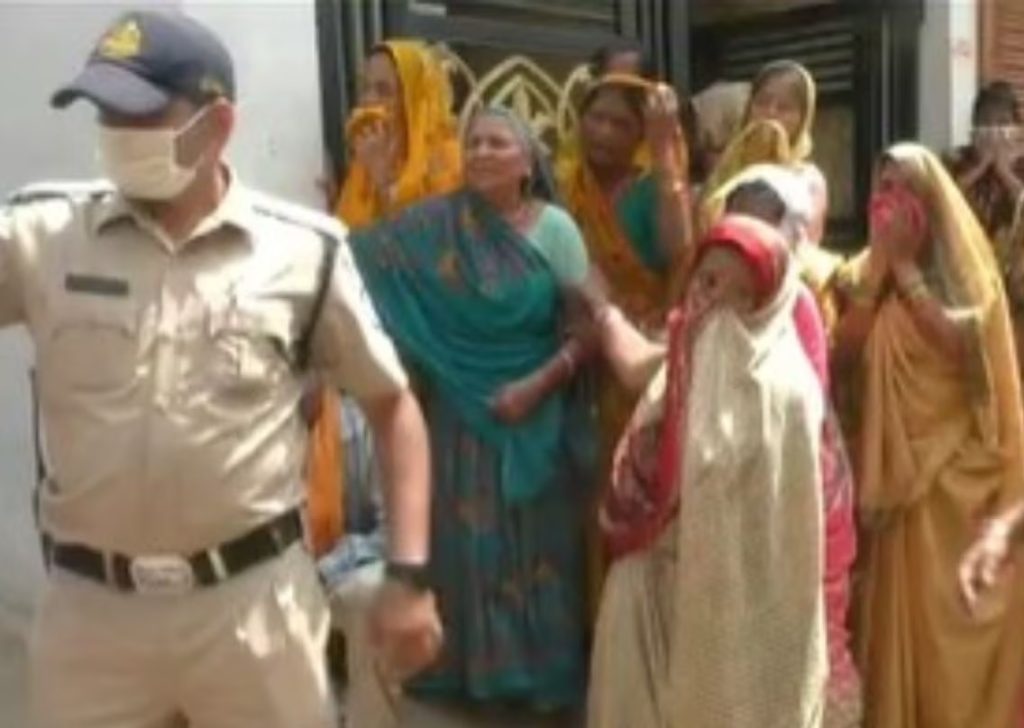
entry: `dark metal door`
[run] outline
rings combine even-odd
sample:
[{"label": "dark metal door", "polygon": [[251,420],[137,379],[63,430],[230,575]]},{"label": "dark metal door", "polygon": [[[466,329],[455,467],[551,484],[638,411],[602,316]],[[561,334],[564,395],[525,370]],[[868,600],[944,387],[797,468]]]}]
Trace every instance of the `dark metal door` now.
[{"label": "dark metal door", "polygon": [[589,58],[597,48],[625,38],[638,42],[650,56],[661,75],[685,90],[689,75],[688,0],[317,0],[317,8],[326,149],[336,170],[343,163],[344,149],[340,133],[342,123],[354,102],[359,64],[373,44],[386,37],[411,37],[447,44],[479,78],[511,54],[527,55],[555,80],[560,83],[572,69]]}]

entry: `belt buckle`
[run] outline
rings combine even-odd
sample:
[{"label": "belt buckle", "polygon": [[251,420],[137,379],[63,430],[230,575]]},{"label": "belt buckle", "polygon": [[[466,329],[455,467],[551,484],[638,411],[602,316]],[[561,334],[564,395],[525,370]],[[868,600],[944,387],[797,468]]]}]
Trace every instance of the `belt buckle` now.
[{"label": "belt buckle", "polygon": [[131,558],[130,574],[137,593],[151,595],[179,595],[190,591],[194,588],[195,580],[193,569],[189,562],[184,557],[173,555],[151,555]]}]

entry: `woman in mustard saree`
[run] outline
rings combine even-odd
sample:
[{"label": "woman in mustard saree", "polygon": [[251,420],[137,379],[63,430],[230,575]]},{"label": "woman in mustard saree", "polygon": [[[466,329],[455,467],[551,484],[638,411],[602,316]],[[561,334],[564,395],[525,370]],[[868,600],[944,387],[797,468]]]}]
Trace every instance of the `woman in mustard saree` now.
[{"label": "woman in mustard saree", "polygon": [[1007,728],[1019,703],[1024,631],[1017,580],[1006,581],[988,595],[980,618],[972,618],[958,598],[956,568],[981,519],[1018,502],[1024,493],[1024,436],[1013,334],[998,269],[985,233],[940,161],[921,145],[901,144],[889,149],[879,165],[871,203],[871,248],[852,264],[856,287],[853,306],[842,316],[837,332],[836,355],[862,365],[865,381],[859,476],[865,567],[859,598],[859,654],[866,695],[867,728]]}]

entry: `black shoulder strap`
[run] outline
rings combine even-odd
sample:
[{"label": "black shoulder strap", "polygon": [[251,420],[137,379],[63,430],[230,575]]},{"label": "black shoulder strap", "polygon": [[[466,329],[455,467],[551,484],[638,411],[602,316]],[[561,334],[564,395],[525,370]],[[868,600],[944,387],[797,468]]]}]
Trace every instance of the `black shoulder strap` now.
[{"label": "black shoulder strap", "polygon": [[36,478],[37,487],[41,487],[48,475],[42,443],[41,424],[37,373],[35,369],[29,370],[31,406],[31,422],[35,460]]},{"label": "black shoulder strap", "polygon": [[312,346],[315,329],[320,318],[329,288],[337,254],[339,242],[336,237],[325,232],[319,232],[323,244],[317,279],[317,288],[314,294],[309,316],[303,329],[295,345],[294,360],[297,371],[304,371],[309,368],[312,352]]},{"label": "black shoulder strap", "polygon": [[40,544],[44,566],[49,569],[50,549],[50,539],[42,528],[41,511],[41,504],[42,490],[46,485],[49,476],[46,466],[41,429],[41,422],[37,373],[35,368],[29,370],[31,406],[31,421],[35,463],[36,480],[32,495],[32,506],[35,523],[40,536]]}]

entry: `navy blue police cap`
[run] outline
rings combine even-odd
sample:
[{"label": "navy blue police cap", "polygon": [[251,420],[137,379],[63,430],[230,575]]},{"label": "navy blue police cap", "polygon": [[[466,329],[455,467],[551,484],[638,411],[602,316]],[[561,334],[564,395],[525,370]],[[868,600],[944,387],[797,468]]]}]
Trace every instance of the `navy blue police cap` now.
[{"label": "navy blue police cap", "polygon": [[176,98],[181,97],[200,105],[217,98],[235,99],[233,64],[230,55],[220,39],[210,30],[185,14],[159,11],[135,11],[121,16],[102,36],[83,69],[71,83],[56,92],[50,101],[54,107],[63,108],[80,98],[86,98],[105,111],[132,117],[144,117],[160,113]]}]

